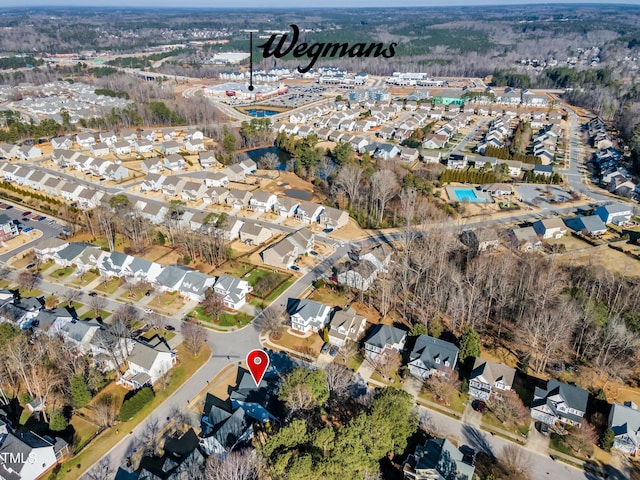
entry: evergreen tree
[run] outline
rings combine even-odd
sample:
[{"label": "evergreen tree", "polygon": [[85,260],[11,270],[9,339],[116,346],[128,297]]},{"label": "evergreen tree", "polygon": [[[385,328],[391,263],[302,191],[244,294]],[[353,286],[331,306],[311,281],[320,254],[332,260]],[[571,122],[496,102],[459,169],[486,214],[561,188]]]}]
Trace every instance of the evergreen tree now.
[{"label": "evergreen tree", "polygon": [[64,416],[60,411],[56,410],[50,414],[49,427],[51,431],[57,432],[62,431],[66,429],[68,425],[67,419]]},{"label": "evergreen tree", "polygon": [[607,428],[604,433],[601,439],[601,445],[602,449],[606,451],[610,451],[613,446],[615,439],[615,435],[613,431],[609,428]]},{"label": "evergreen tree", "polygon": [[481,353],[480,338],[478,334],[473,327],[470,326],[466,328],[461,340],[461,344],[459,354],[459,356],[462,362],[466,362],[468,358],[472,357],[479,358]]},{"label": "evergreen tree", "polygon": [[92,398],[91,394],[84,379],[82,375],[74,375],[71,380],[71,391],[72,399],[74,407],[81,408],[89,404]]}]

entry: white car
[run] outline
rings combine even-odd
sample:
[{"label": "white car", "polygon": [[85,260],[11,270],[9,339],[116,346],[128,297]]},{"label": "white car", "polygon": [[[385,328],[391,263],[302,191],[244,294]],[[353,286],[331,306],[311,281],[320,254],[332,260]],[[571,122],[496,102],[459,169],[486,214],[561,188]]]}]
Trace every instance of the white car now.
[{"label": "white car", "polygon": [[151,314],[149,313],[153,313],[153,309],[149,308],[145,308],[147,309],[144,309],[144,313]]}]

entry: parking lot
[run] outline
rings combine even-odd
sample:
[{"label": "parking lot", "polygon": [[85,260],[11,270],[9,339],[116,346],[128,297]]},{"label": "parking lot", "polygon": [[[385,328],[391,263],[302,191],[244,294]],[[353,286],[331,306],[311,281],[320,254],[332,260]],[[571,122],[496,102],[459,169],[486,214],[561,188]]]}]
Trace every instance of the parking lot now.
[{"label": "parking lot", "polygon": [[[69,232],[66,226],[61,224],[56,220],[50,217],[22,208],[15,207],[4,202],[0,202],[0,215],[6,215],[12,223],[19,225],[19,230],[23,233],[28,233],[34,229],[40,230],[43,234],[40,239],[63,236]],[[22,251],[33,246],[31,241],[4,254],[0,255],[0,262],[6,262],[9,258]],[[27,212],[30,212],[27,216]]]}]

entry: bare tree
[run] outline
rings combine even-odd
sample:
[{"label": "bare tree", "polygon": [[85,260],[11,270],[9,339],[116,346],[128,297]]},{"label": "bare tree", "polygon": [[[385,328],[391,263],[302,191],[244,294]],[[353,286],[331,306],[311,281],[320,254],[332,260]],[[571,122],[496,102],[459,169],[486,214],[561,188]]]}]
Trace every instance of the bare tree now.
[{"label": "bare tree", "polygon": [[298,383],[290,388],[284,400],[290,415],[294,414],[301,411],[308,411],[316,405],[316,401],[309,386],[303,383]]},{"label": "bare tree", "polygon": [[504,446],[500,460],[508,479],[527,480],[529,477],[528,473],[531,469],[532,465],[532,459],[529,453],[522,447],[514,444],[509,444]]},{"label": "bare tree", "polygon": [[161,315],[156,312],[147,315],[147,322],[151,328],[157,331],[163,330],[166,326],[167,322],[167,318],[165,316]]},{"label": "bare tree", "polygon": [[110,393],[105,393],[98,396],[91,406],[92,415],[98,425],[105,428],[112,426],[116,420],[118,407],[115,398]]},{"label": "bare tree", "polygon": [[111,458],[108,456],[104,456],[101,460],[90,469],[86,474],[82,476],[82,480],[105,480],[113,478],[115,473],[111,465]]},{"label": "bare tree", "polygon": [[72,288],[65,288],[61,295],[61,300],[66,303],[69,308],[73,302],[77,300],[80,296],[80,291],[76,290]]},{"label": "bare tree", "polygon": [[461,383],[456,373],[451,368],[444,368],[437,374],[433,374],[425,380],[425,387],[435,396],[437,400],[448,405],[452,396],[458,393]]},{"label": "bare tree", "polygon": [[375,172],[371,178],[372,214],[377,211],[378,222],[382,223],[385,209],[388,202],[398,193],[399,185],[395,174],[391,171],[386,169]]},{"label": "bare tree", "polygon": [[279,158],[274,152],[268,152],[259,159],[260,168],[268,170],[272,170],[276,169],[279,163]]},{"label": "bare tree", "polygon": [[261,462],[255,450],[251,449],[244,449],[246,450],[233,451],[224,457],[217,455],[212,455],[208,458],[205,470],[205,476],[206,480],[258,480],[262,467]]},{"label": "bare tree", "polygon": [[95,295],[97,296],[90,297],[89,304],[89,305],[93,311],[95,316],[97,317],[100,313],[100,312],[106,308],[107,302],[105,298],[100,296]]},{"label": "bare tree", "polygon": [[181,328],[181,332],[184,338],[184,344],[187,351],[194,356],[197,356],[200,352],[207,338],[207,332],[202,326],[188,322],[184,322]]},{"label": "bare tree", "polygon": [[389,349],[386,349],[382,354],[378,355],[374,358],[370,358],[369,361],[374,370],[376,371],[386,379],[391,377],[397,371],[401,364],[400,354]]},{"label": "bare tree", "polygon": [[220,314],[224,312],[224,300],[222,296],[214,291],[211,287],[205,293],[205,297],[201,303],[206,315],[215,317],[218,321]]},{"label": "bare tree", "polygon": [[570,432],[566,437],[566,443],[579,455],[584,455],[588,454],[593,450],[593,446],[598,442],[598,436],[595,427],[590,423],[585,420],[581,424],[580,426],[570,428]]},{"label": "bare tree", "polygon": [[346,364],[353,358],[358,354],[358,347],[356,343],[350,340],[346,340],[344,346],[340,347],[336,358]]},{"label": "bare tree", "polygon": [[419,417],[419,429],[426,433],[428,435],[435,438],[438,434],[432,414],[427,410],[421,407]]},{"label": "bare tree", "polygon": [[25,289],[29,291],[33,290],[38,283],[39,279],[37,275],[29,271],[24,270],[20,272],[17,278],[17,283],[20,288]]},{"label": "bare tree", "polygon": [[349,163],[342,166],[335,179],[334,184],[336,187],[345,191],[349,198],[349,204],[352,206],[356,206],[359,202],[363,170],[357,164]]},{"label": "bare tree", "polygon": [[329,390],[332,395],[340,397],[346,395],[349,389],[353,384],[354,380],[353,373],[345,367],[339,364],[331,362],[323,368],[327,381],[327,385]]},{"label": "bare tree", "polygon": [[517,425],[525,421],[529,418],[529,412],[516,392],[512,390],[503,392],[498,395],[494,395],[489,402],[489,407],[496,417],[504,424],[511,422]]},{"label": "bare tree", "polygon": [[256,315],[256,328],[264,335],[269,335],[274,340],[279,340],[286,328],[286,325],[282,314],[273,308],[267,308]]}]

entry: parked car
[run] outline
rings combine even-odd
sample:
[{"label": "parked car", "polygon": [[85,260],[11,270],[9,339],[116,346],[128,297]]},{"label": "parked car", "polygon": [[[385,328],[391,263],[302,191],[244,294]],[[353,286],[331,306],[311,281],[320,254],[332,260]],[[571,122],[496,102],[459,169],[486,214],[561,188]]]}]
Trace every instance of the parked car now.
[{"label": "parked car", "polygon": [[23,213],[22,216],[22,217],[26,217],[32,214],[32,212],[31,211],[27,211]]},{"label": "parked car", "polygon": [[295,271],[299,271],[300,269],[297,265],[293,265],[289,268]]},{"label": "parked car", "polygon": [[175,331],[175,327],[172,326],[172,325],[168,325],[164,328],[168,331]]},{"label": "parked car", "polygon": [[339,351],[339,347],[338,347],[334,345],[333,347],[332,345],[329,351],[329,355],[333,357],[334,357],[337,355]]},{"label": "parked car", "polygon": [[309,253],[313,256],[317,256],[319,255],[316,251],[312,250]]},{"label": "parked car", "polygon": [[35,229],[32,227],[28,227],[24,229],[23,232],[23,233],[27,233]]},{"label": "parked car", "polygon": [[30,269],[34,267],[35,267],[35,263],[31,263],[29,264],[24,268],[29,269]]},{"label": "parked car", "polygon": [[328,343],[324,343],[324,344],[321,348],[320,353],[323,354],[328,354],[331,348],[331,345]]},{"label": "parked car", "polygon": [[6,208],[8,210],[13,208],[13,206],[11,205],[7,205]]},{"label": "parked car", "polygon": [[90,292],[88,295],[91,297],[96,297],[97,295],[97,293],[95,292]]},{"label": "parked car", "polygon": [[543,435],[547,436],[549,432],[549,427],[546,423],[540,422],[535,422],[535,428]]},{"label": "parked car", "polygon": [[42,221],[46,220],[47,217],[43,216],[41,216],[37,218],[37,221]]},{"label": "parked car", "polygon": [[14,225],[18,225],[21,224],[20,220],[16,219],[13,219],[12,222]]},{"label": "parked car", "polygon": [[153,313],[153,309],[149,308],[145,308],[147,309],[144,309],[144,313],[151,314],[149,313]]},{"label": "parked car", "polygon": [[472,404],[472,408],[478,412],[483,414],[487,407],[485,402],[481,400],[474,400]]}]

